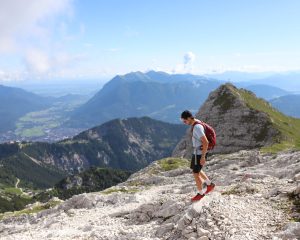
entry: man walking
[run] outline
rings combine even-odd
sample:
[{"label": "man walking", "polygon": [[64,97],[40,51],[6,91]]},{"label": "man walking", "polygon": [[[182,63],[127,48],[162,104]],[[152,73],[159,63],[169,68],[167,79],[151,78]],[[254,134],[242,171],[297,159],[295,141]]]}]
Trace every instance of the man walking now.
[{"label": "man walking", "polygon": [[194,151],[192,156],[190,168],[192,169],[198,191],[198,193],[190,200],[196,201],[201,199],[208,193],[214,189],[215,185],[214,183],[210,181],[206,174],[203,172],[202,168],[206,161],[208,154],[208,148],[209,142],[205,134],[204,127],[200,124],[198,119],[195,119],[191,112],[186,109],[181,115],[182,121],[186,124],[192,126],[192,143]]}]

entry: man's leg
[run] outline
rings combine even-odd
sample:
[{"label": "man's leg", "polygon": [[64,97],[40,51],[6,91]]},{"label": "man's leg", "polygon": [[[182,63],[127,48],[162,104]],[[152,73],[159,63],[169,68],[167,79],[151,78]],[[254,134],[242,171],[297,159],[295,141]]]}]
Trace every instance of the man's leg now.
[{"label": "man's leg", "polygon": [[[208,177],[201,168],[201,171],[199,172],[199,176],[204,179],[203,183],[204,181],[208,186],[211,182]],[[208,151],[205,156],[206,161],[208,156]]]},{"label": "man's leg", "polygon": [[199,173],[193,173],[193,175],[195,179],[196,185],[199,192],[202,190],[202,186],[203,182],[201,178]]},{"label": "man's leg", "polygon": [[206,183],[206,187],[205,187],[206,189],[205,194],[206,194],[212,191],[215,187],[215,183],[211,182],[208,178],[206,174],[201,170],[199,173],[199,179],[201,175],[202,178],[204,178],[204,181],[202,181]]},{"label": "man's leg", "polygon": [[202,169],[199,173],[199,177],[203,178],[205,180],[203,181],[208,180],[209,180],[209,179],[206,174],[205,174],[203,170]]},{"label": "man's leg", "polygon": [[198,191],[197,195],[192,198],[191,200],[193,201],[197,201],[201,199],[205,196],[205,193],[207,189],[207,187],[203,188],[203,181],[200,176],[201,167],[200,162],[200,155],[197,156],[197,161],[195,161],[195,156],[194,154],[192,159],[191,166],[191,167],[193,171],[193,175],[195,180]]},{"label": "man's leg", "polygon": [[205,195],[206,190],[207,192],[207,188],[206,186],[204,190],[202,187],[202,182],[203,182],[199,174],[199,172],[195,173],[194,171],[193,174],[193,175],[195,179],[198,191],[198,192],[192,199],[191,197],[191,201],[196,201],[201,200]]}]

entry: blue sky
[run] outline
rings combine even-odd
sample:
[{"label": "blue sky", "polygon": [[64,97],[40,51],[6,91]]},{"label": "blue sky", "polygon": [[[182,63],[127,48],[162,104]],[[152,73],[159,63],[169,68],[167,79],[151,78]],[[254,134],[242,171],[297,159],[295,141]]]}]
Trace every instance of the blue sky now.
[{"label": "blue sky", "polygon": [[105,78],[132,71],[146,71],[150,69],[181,73],[189,72],[196,74],[233,70],[250,72],[265,71],[277,71],[300,70],[300,0],[201,0],[153,0],[149,1],[133,0],[101,0],[97,1],[87,0],[42,0],[12,0],[0,2],[0,26],[2,30],[0,34],[0,80],[47,79],[61,78],[70,79],[80,79]]}]

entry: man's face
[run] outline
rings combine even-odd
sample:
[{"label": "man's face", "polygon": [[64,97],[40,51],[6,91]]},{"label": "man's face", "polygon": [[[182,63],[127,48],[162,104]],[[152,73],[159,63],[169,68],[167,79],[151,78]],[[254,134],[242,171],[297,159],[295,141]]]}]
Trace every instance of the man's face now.
[{"label": "man's face", "polygon": [[187,119],[181,118],[182,122],[187,125],[192,125],[192,118],[188,117]]}]

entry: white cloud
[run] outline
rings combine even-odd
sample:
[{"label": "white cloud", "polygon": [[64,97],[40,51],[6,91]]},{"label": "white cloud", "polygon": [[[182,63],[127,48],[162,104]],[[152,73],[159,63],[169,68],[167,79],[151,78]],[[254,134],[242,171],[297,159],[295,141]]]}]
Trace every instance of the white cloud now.
[{"label": "white cloud", "polygon": [[56,76],[65,71],[72,71],[72,69],[76,68],[77,64],[87,57],[83,54],[70,54],[66,52],[61,52],[50,55],[43,51],[39,49],[35,48],[30,48],[27,52],[24,58],[24,61],[29,74],[31,74],[36,77],[43,77],[43,75],[46,77],[51,75]]},{"label": "white cloud", "polygon": [[50,70],[51,66],[50,60],[47,54],[44,52],[38,49],[32,49],[28,50],[25,56],[25,59],[26,65],[29,71],[34,73],[37,74],[42,74],[46,73]]},{"label": "white cloud", "polygon": [[73,7],[72,9],[73,0],[11,0],[7,1],[1,0],[0,17],[0,54],[6,54],[6,56],[24,64],[21,66],[15,66],[15,69],[3,69],[0,75],[0,79],[5,80],[9,79],[16,80],[23,78],[32,78],[37,77],[41,80],[45,76],[54,75],[61,71],[61,68],[70,67],[71,63],[76,63],[82,59],[82,54],[66,52],[66,44],[78,37],[82,36],[85,32],[85,27],[84,23],[79,23],[76,35],[70,33],[68,28],[69,24],[73,17]]},{"label": "white cloud", "polygon": [[193,52],[189,51],[190,52],[186,52],[183,57],[183,63],[181,63],[177,64],[175,68],[171,71],[174,73],[192,73],[194,69],[194,64],[196,57],[196,56]]},{"label": "white cloud", "polygon": [[13,80],[16,81],[20,81],[24,80],[25,76],[27,73],[23,71],[21,71],[18,69],[17,69],[13,71],[8,71],[0,70],[0,82],[9,82]]},{"label": "white cloud", "polygon": [[3,35],[5,36],[1,36],[1,32],[0,35],[0,53],[8,53],[13,52],[15,48],[15,44],[14,39],[11,39],[10,37]]},{"label": "white cloud", "polygon": [[58,54],[53,58],[53,66],[55,66],[57,68],[65,67],[69,67],[75,65],[76,63],[81,61],[85,59],[86,57],[86,55],[84,54],[68,54],[67,52],[63,52]]},{"label": "white cloud", "polygon": [[193,52],[188,52],[184,54],[184,66],[187,67],[191,65],[192,65],[195,60],[196,56]]},{"label": "white cloud", "polygon": [[16,0],[12,0],[6,1],[1,1],[0,16],[0,40],[0,52],[6,52],[19,50],[23,47],[22,43],[18,42],[18,38],[21,38],[22,40],[34,37],[40,38],[39,37],[47,35],[49,30],[46,28],[49,27],[45,24],[45,20],[49,21],[53,17],[59,14],[64,13],[70,11],[71,7],[70,6],[71,0],[28,0],[24,1]]}]

